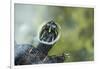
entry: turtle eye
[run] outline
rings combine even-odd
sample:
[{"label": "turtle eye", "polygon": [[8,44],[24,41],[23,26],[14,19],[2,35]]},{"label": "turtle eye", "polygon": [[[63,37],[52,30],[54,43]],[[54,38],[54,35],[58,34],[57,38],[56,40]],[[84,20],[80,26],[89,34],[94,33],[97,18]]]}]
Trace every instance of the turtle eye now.
[{"label": "turtle eye", "polygon": [[51,26],[54,28],[56,28],[56,26],[54,25]]},{"label": "turtle eye", "polygon": [[45,25],[50,26],[50,24],[48,23]]}]

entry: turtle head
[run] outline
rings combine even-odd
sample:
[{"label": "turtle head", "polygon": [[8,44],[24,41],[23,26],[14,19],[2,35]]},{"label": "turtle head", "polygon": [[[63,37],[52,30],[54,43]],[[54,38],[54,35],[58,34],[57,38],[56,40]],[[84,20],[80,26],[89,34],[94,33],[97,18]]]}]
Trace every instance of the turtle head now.
[{"label": "turtle head", "polygon": [[60,29],[59,31],[60,27],[58,24],[56,24],[53,20],[48,22],[47,22],[44,24],[43,24],[39,34],[39,38],[40,42],[42,42],[48,44],[53,44],[59,39],[60,33]]}]

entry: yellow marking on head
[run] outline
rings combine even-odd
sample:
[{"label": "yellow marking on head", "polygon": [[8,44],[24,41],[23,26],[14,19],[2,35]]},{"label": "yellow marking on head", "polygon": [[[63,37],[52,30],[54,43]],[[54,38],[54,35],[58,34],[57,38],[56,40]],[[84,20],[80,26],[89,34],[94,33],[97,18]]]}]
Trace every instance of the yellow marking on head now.
[{"label": "yellow marking on head", "polygon": [[51,26],[49,29],[49,32],[51,32]]}]

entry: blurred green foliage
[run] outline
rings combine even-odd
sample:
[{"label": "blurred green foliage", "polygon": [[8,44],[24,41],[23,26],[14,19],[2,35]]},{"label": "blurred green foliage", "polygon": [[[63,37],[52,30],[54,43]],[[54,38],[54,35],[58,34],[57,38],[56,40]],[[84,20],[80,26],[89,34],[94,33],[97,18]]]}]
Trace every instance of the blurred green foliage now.
[{"label": "blurred green foliage", "polygon": [[61,36],[59,40],[53,47],[49,52],[48,55],[50,56],[54,55],[58,56],[64,53],[65,53],[65,62],[84,61],[90,61],[94,60],[94,9],[92,8],[88,8],[76,7],[78,8],[72,7],[59,7],[60,10],[59,11],[54,20],[55,22],[59,23],[59,24],[61,27]]}]

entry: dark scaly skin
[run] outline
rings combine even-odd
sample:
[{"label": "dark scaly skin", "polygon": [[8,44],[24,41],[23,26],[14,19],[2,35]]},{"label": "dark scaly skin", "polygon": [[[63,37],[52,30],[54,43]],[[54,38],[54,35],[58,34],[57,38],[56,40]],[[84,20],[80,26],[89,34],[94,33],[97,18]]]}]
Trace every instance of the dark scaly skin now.
[{"label": "dark scaly skin", "polygon": [[[53,57],[51,56],[47,56],[49,51],[52,47],[54,44],[48,45],[49,44],[39,43],[40,44],[36,47],[38,48],[33,48],[33,46],[32,45],[24,44],[19,45],[15,45],[15,65],[24,65],[35,64],[50,63],[57,63],[64,62],[64,56],[63,55],[61,56],[57,56]],[[42,27],[39,38],[40,38],[41,41],[50,42],[51,42],[57,38],[58,34],[58,28],[56,24],[52,21],[49,22]],[[20,49],[21,47],[21,51],[19,51]],[[20,52],[17,52],[18,51]]]}]

